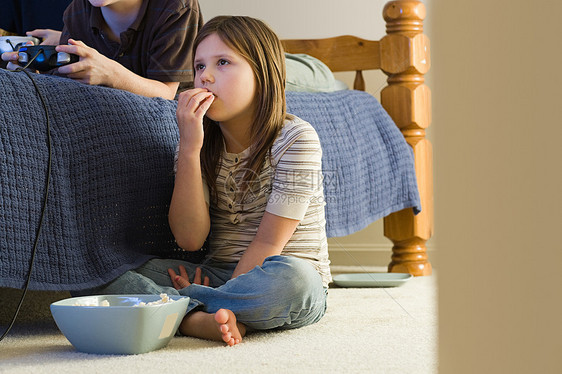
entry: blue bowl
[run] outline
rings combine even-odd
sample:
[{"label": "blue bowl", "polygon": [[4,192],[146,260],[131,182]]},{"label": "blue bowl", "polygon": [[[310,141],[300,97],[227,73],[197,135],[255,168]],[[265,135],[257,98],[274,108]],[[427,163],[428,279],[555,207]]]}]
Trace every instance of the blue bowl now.
[{"label": "blue bowl", "polygon": [[[173,302],[151,305],[139,305],[143,303],[155,302],[161,300],[160,295],[102,295],[70,298],[52,303],[50,307],[53,317],[59,329],[76,349],[82,352],[100,354],[140,354],[165,347],[175,334],[186,312],[190,297],[176,296],[168,296]],[[108,302],[110,306],[101,306]]]}]

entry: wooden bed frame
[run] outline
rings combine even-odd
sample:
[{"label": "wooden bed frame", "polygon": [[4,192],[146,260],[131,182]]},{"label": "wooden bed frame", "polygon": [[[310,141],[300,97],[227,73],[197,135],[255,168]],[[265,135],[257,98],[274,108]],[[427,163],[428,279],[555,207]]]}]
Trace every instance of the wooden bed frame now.
[{"label": "wooden bed frame", "polygon": [[384,235],[393,242],[392,260],[388,267],[389,272],[411,273],[417,276],[431,274],[432,270],[427,254],[426,242],[431,238],[433,230],[433,191],[432,168],[432,146],[426,138],[426,131],[431,121],[431,96],[429,88],[424,84],[424,75],[429,70],[430,64],[429,40],[423,33],[423,22],[426,12],[423,2],[413,0],[389,1],[384,7],[383,14],[386,24],[387,35],[378,41],[370,41],[351,36],[344,36],[325,39],[291,40],[283,40],[283,46],[288,53],[305,53],[320,59],[334,72],[349,71],[356,71],[354,89],[365,91],[365,83],[362,70],[381,69],[388,77],[388,85],[381,91],[381,104],[390,115],[414,151],[415,164],[422,208],[422,212],[417,215],[413,214],[412,209],[406,209],[392,214],[384,218]]}]

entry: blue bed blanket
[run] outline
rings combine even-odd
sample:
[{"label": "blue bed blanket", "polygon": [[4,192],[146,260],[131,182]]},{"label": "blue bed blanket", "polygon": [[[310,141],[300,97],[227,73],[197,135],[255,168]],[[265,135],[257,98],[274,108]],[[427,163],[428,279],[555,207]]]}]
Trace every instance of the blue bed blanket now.
[{"label": "blue bed blanket", "polygon": [[[51,127],[52,167],[47,206],[29,288],[39,290],[77,290],[103,284],[154,256],[176,256],[179,252],[168,226],[167,216],[173,185],[173,161],[178,135],[175,113],[176,102],[157,98],[146,98],[114,89],[84,85],[64,78],[31,74],[45,99]],[[420,207],[411,149],[386,113],[372,96],[354,90],[323,94],[287,93],[288,111],[308,121],[317,129],[322,144],[327,226],[328,237],[347,235],[392,212],[410,207],[419,212]],[[0,87],[3,93],[0,119],[0,287],[22,288],[27,277],[34,239],[38,228],[46,184],[48,154],[45,110],[31,80],[24,74],[0,70]]]}]

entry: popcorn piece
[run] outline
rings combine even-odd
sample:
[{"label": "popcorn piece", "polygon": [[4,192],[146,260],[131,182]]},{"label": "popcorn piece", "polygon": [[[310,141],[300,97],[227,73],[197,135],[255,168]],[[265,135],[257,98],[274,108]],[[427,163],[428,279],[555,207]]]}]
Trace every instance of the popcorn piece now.
[{"label": "popcorn piece", "polygon": [[95,307],[100,306],[109,307],[110,305],[108,301],[109,300],[104,300],[100,303],[98,305],[97,299],[87,299],[80,302],[80,301],[75,302],[73,305],[76,306],[84,306]]},{"label": "popcorn piece", "polygon": [[160,294],[160,295],[162,303],[166,303],[174,301],[170,299],[167,294],[164,293]]},{"label": "popcorn piece", "polygon": [[[86,306],[95,307],[100,306],[109,307],[110,305],[109,300],[104,300],[98,303],[98,299],[83,299],[83,300],[75,302],[73,306]],[[147,302],[140,302],[133,307],[143,306],[160,305],[170,303],[175,301],[169,297],[166,293],[163,293],[158,296],[160,296],[160,300],[155,301],[146,303]]]},{"label": "popcorn piece", "polygon": [[162,293],[159,295],[161,299],[156,301],[145,303],[146,302],[141,302],[138,304],[134,305],[135,307],[140,306],[144,306],[159,305],[174,302],[174,300],[169,297],[166,293]]}]

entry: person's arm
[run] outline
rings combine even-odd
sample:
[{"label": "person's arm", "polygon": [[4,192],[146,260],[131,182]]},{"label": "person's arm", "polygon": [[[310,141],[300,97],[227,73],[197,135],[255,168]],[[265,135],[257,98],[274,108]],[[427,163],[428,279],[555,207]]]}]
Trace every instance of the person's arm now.
[{"label": "person's arm", "polygon": [[75,63],[63,66],[58,68],[58,73],[87,84],[94,85],[101,85],[124,90],[137,94],[149,97],[162,97],[166,99],[174,99],[180,82],[162,82],[142,77],[129,70],[117,62],[106,57],[93,48],[89,47],[80,41],[69,39],[69,45],[58,45],[55,49],[59,52],[73,53],[80,57],[80,61]]},{"label": "person's arm", "polygon": [[200,158],[200,153],[203,142],[203,131],[202,118],[214,99],[212,94],[205,89],[193,89],[181,93],[178,100],[177,116],[180,138],[176,177],[169,212],[169,224],[176,241],[181,248],[188,251],[194,251],[201,248],[210,230],[210,219],[208,207],[205,200],[201,173]]},{"label": "person's arm", "polygon": [[249,271],[256,266],[261,266],[267,257],[281,254],[282,250],[293,234],[300,221],[298,220],[286,218],[265,212],[259,227],[255,238],[245,251],[237,265],[233,273],[232,278],[234,278]]},{"label": "person's arm", "polygon": [[203,245],[210,229],[210,219],[208,206],[205,202],[199,155],[180,151],[178,157],[177,169],[171,202],[169,210],[169,225],[179,247],[187,251],[195,251],[200,249]]},{"label": "person's arm", "polygon": [[188,1],[174,2],[166,1],[166,7],[171,6],[167,11],[162,11],[154,24],[158,27],[143,31],[151,35],[149,46],[150,56],[146,62],[147,77],[155,80],[169,82],[180,82],[190,86],[193,82],[194,76],[192,61],[193,43],[202,24],[202,19],[197,1]]}]

